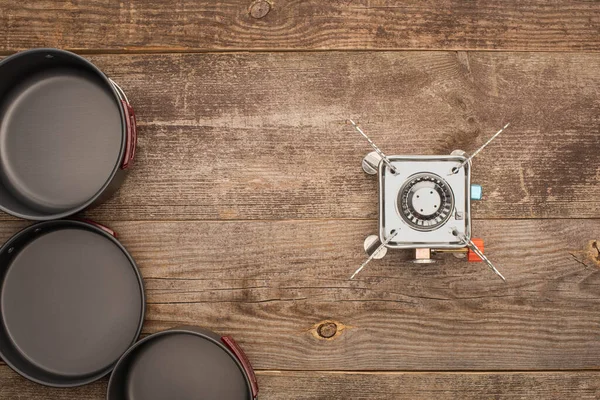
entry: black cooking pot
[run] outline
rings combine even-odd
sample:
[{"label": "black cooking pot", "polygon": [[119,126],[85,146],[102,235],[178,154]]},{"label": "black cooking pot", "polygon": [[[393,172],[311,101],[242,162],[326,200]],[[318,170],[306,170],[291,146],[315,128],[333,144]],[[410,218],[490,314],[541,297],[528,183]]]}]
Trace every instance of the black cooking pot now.
[{"label": "black cooking pot", "polygon": [[34,49],[10,56],[0,62],[0,209],[17,217],[36,220],[47,220],[65,217],[106,200],[121,184],[134,158],[137,139],[135,116],[124,92],[89,61],[73,53],[55,49]]},{"label": "black cooking pot", "polygon": [[144,318],[145,302],[142,280],[135,262],[109,229],[88,221],[57,220],[37,223],[14,235],[0,250],[0,356],[14,370],[28,379],[48,386],[67,387],[78,386],[97,380],[110,372],[120,357],[138,338]]},{"label": "black cooking pot", "polygon": [[258,388],[256,378],[250,363],[242,350],[230,336],[222,337],[212,332],[196,327],[186,326],[159,332],[144,338],[129,349],[117,363],[109,381],[107,396],[107,400],[162,400],[167,399],[190,400],[252,400],[257,398]]}]

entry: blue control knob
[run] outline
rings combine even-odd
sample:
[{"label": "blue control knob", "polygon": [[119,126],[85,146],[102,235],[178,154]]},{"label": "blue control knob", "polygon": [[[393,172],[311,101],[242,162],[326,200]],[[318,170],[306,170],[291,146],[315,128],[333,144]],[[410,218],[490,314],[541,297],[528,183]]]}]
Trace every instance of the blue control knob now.
[{"label": "blue control knob", "polygon": [[482,198],[483,193],[482,186],[478,184],[471,184],[471,200],[481,200]]}]

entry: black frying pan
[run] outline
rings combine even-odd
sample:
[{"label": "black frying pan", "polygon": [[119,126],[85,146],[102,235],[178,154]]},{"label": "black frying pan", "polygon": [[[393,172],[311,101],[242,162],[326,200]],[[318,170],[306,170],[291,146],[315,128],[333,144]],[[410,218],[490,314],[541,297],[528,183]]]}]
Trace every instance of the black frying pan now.
[{"label": "black frying pan", "polygon": [[130,348],[117,363],[109,381],[107,400],[162,400],[166,399],[189,400],[249,400],[256,399],[258,387],[255,375],[249,362],[242,350],[230,336],[222,337],[212,332],[196,327],[187,326],[156,333],[143,339]]},{"label": "black frying pan", "polygon": [[35,224],[14,235],[0,250],[0,355],[11,368],[28,379],[48,386],[67,387],[82,385],[98,379],[110,372],[119,358],[135,341],[140,333],[144,317],[145,303],[142,280],[135,263],[125,249],[107,229],[93,223],[73,220],[57,220]]},{"label": "black frying pan", "polygon": [[134,157],[137,138],[134,112],[122,90],[89,61],[72,53],[54,49],[36,49],[15,54],[0,61],[0,209],[19,217],[37,220],[49,220],[68,216],[105,200],[119,187]]}]

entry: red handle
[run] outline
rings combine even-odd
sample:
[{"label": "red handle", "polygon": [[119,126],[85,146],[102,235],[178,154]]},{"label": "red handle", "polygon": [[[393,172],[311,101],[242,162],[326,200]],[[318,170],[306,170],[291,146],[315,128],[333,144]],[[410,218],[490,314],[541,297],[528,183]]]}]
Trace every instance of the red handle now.
[{"label": "red handle", "polygon": [[122,104],[125,112],[126,132],[126,139],[125,152],[122,163],[121,169],[127,169],[133,161],[135,157],[136,148],[137,144],[137,130],[136,119],[134,111],[130,104],[126,100],[122,100]]},{"label": "red handle", "polygon": [[117,233],[113,230],[107,227],[92,220],[84,218],[73,218],[73,220],[83,222],[94,226],[104,231],[109,234],[115,238],[119,237],[118,236]]},{"label": "red handle", "polygon": [[253,398],[256,399],[259,391],[257,379],[253,369],[250,362],[244,352],[241,348],[235,341],[232,337],[228,336],[223,336],[221,339],[224,344],[233,352],[243,366],[245,372],[249,378],[251,386],[252,394]]}]

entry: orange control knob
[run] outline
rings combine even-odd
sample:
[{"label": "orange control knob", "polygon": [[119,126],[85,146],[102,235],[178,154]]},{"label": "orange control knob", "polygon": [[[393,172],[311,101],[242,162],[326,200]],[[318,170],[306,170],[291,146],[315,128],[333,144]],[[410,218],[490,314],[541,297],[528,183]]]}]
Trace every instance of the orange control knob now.
[{"label": "orange control knob", "polygon": [[[467,254],[467,258],[469,262],[479,262],[483,261],[478,255],[469,248]],[[481,239],[477,238],[473,238],[472,241],[474,245],[483,253],[484,253],[484,241]]]}]

